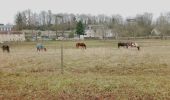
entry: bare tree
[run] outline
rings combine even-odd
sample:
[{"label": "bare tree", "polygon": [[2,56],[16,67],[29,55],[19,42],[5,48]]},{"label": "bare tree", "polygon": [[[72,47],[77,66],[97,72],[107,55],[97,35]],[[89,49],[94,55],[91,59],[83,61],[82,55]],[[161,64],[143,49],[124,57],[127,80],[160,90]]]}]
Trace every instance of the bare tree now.
[{"label": "bare tree", "polygon": [[151,31],[152,31],[153,28],[152,23],[153,14],[151,13],[145,13],[141,15],[139,14],[137,15],[135,19],[136,19],[136,24],[137,22],[136,29],[138,32],[137,36],[138,34],[138,36],[145,35],[149,36]]},{"label": "bare tree", "polygon": [[162,40],[164,37],[164,36],[168,30],[168,21],[166,16],[162,14],[157,18],[156,26],[161,33]]},{"label": "bare tree", "polygon": [[119,36],[121,32],[122,33],[123,28],[122,30],[123,26],[123,20],[122,16],[118,15],[113,15],[111,19],[111,24],[110,22],[109,26],[112,30],[112,34],[113,32],[116,40]]}]

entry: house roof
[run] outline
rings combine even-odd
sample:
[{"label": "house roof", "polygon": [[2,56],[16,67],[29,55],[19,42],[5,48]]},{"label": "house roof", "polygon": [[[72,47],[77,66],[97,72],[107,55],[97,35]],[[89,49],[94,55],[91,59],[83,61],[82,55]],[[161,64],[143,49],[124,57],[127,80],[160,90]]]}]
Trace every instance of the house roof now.
[{"label": "house roof", "polygon": [[154,28],[151,32],[151,34],[160,35],[161,33],[158,29]]},{"label": "house roof", "polygon": [[13,28],[13,25],[0,25],[0,28]]}]

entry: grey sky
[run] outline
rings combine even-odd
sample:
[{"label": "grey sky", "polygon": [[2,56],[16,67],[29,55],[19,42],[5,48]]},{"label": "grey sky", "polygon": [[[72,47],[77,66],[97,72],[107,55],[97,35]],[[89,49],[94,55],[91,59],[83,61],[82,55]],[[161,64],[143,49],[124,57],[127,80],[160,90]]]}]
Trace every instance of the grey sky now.
[{"label": "grey sky", "polygon": [[92,14],[92,15],[103,14],[109,15],[118,14],[122,15],[124,17],[134,16],[137,14],[141,14],[145,12],[149,12],[153,13],[155,17],[159,16],[159,15],[162,11],[163,13],[166,12],[170,11],[170,6],[168,0],[0,0],[0,23],[4,23],[5,24],[10,23],[14,23],[14,18],[15,14],[19,11],[22,11],[27,9],[31,9],[32,11],[39,12],[43,10],[52,10],[53,13],[75,13],[75,14],[79,13]]}]

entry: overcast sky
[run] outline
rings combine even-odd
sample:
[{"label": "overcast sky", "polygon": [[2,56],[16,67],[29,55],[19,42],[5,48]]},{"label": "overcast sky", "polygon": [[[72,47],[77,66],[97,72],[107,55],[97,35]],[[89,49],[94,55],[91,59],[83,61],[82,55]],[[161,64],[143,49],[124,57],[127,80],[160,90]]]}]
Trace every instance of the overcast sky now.
[{"label": "overcast sky", "polygon": [[54,13],[67,13],[82,14],[80,13],[96,15],[99,14],[104,14],[108,15],[119,14],[125,17],[135,16],[137,14],[141,14],[145,12],[150,12],[154,14],[154,17],[157,17],[162,12],[164,13],[170,11],[170,5],[169,0],[0,0],[0,23],[4,23],[5,24],[10,23],[14,23],[14,19],[15,15],[18,11],[22,11],[27,9],[31,9],[32,11],[39,12],[43,10],[51,10],[53,14]]}]

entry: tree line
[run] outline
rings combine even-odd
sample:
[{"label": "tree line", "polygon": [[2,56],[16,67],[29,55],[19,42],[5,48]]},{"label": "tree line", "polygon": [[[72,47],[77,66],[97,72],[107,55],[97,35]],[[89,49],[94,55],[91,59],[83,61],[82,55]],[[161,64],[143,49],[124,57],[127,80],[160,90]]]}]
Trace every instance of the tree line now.
[{"label": "tree line", "polygon": [[[153,19],[153,15],[152,13],[148,13],[138,14],[137,15],[130,18],[124,18],[120,15],[115,15],[109,16],[102,14],[94,16],[95,15],[85,14],[76,14],[60,13],[54,14],[51,10],[45,11],[41,11],[40,13],[34,12],[28,9],[17,13],[15,16],[15,29],[18,30],[28,29],[31,30],[50,30],[54,31],[69,30],[77,30],[74,32],[79,32],[76,28],[79,23],[80,26],[82,22],[85,29],[89,25],[102,25],[113,31],[118,36],[150,36],[152,32],[153,29],[157,29],[161,34],[162,35],[170,35],[170,12],[160,14],[160,16],[155,19]],[[80,29],[80,31],[84,32],[84,31]]]}]

